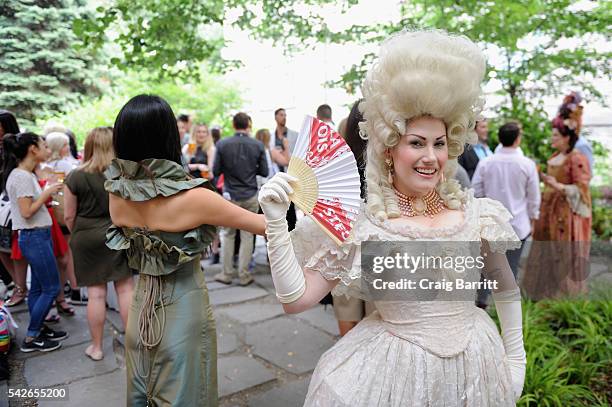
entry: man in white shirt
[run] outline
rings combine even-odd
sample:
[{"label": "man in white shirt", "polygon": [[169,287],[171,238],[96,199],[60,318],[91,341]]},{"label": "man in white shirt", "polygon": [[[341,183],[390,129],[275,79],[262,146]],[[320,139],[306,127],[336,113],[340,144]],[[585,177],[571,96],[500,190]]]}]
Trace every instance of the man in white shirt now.
[{"label": "man in white shirt", "polygon": [[[518,266],[525,240],[529,237],[532,231],[533,221],[539,218],[539,214],[541,198],[539,187],[539,177],[535,163],[523,155],[519,150],[523,130],[518,122],[509,122],[500,127],[498,135],[502,148],[493,155],[480,161],[472,179],[472,185],[476,197],[487,197],[501,202],[509,211],[512,215],[511,225],[522,243],[520,248],[506,252],[510,266],[516,279],[518,271]],[[487,296],[479,292],[478,302],[486,304]]]}]

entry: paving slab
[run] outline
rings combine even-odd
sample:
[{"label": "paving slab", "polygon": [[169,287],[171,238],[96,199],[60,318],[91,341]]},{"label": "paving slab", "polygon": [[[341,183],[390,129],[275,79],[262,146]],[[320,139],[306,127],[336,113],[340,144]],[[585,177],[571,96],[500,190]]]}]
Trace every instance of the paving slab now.
[{"label": "paving slab", "polygon": [[24,301],[19,304],[20,305],[9,307],[7,307],[8,309],[11,313],[14,316],[19,313],[25,312],[25,313],[29,312],[26,301],[24,299]]},{"label": "paving slab", "polygon": [[267,290],[269,292],[273,294],[275,294],[275,290],[273,282],[271,275],[268,273],[266,274],[259,274],[254,276],[256,284]]},{"label": "paving slab", "polygon": [[262,394],[250,398],[248,402],[248,407],[302,407],[307,394],[310,377],[296,381],[290,382],[274,388]]},{"label": "paving slab", "polygon": [[82,407],[80,406],[94,407],[125,406],[126,402],[126,371],[122,369],[118,369],[110,373],[86,379],[75,381],[68,385],[68,401],[52,401],[50,400],[38,401],[38,407]]},{"label": "paving slab", "polygon": [[214,280],[215,279],[211,279],[211,281],[207,282],[206,285],[208,290],[211,291],[217,290],[220,289],[230,288],[232,286],[230,285],[224,284]]},{"label": "paving slab", "polygon": [[304,312],[295,315],[295,317],[305,320],[316,327],[334,336],[339,336],[339,331],[338,324],[331,306],[318,305]]},{"label": "paving slab", "polygon": [[211,276],[211,277],[218,273],[222,271],[222,265],[220,264],[208,264],[203,267],[205,274]]},{"label": "paving slab", "polygon": [[283,307],[279,304],[271,304],[249,303],[247,304],[238,305],[220,310],[219,313],[239,322],[247,324],[250,323],[257,322],[273,318],[284,314]]},{"label": "paving slab", "polygon": [[[86,315],[86,307],[75,307],[76,312],[74,316],[61,316],[60,323],[48,324],[51,329],[66,331],[70,336],[62,342],[62,347],[67,347],[91,341]],[[17,340],[19,344],[25,338],[29,321],[29,313],[20,313],[13,315],[15,321],[19,326],[17,333]],[[20,352],[15,355],[20,359],[32,356],[34,353],[25,354]],[[111,334],[110,328],[110,324],[106,323],[104,335],[107,336]]]},{"label": "paving slab", "polygon": [[258,356],[283,369],[295,374],[301,374],[314,370],[315,366],[321,355],[331,347],[335,341],[328,335],[295,318],[285,317],[280,317],[246,328],[246,343],[253,347],[253,353]]},{"label": "paving slab", "polygon": [[249,388],[269,382],[276,379],[274,373],[267,368],[261,363],[247,356],[227,356],[218,359],[218,373],[219,395],[221,397],[227,396]]},{"label": "paving slab", "polygon": [[116,311],[112,310],[107,310],[106,318],[107,320],[116,331],[123,334],[125,332],[122,319],[120,313]]},{"label": "paving slab", "polygon": [[244,302],[269,295],[269,293],[263,289],[256,287],[249,287],[233,286],[226,289],[213,291],[209,293],[210,301],[212,305],[221,305]]},{"label": "paving slab", "polygon": [[589,265],[589,278],[593,278],[610,272],[611,271],[608,264],[607,264],[600,262],[594,263],[596,262],[591,262]]},{"label": "paving slab", "polygon": [[27,359],[25,363],[24,375],[30,387],[43,386],[55,386],[60,384],[69,383],[81,379],[108,373],[118,368],[112,349],[112,342],[111,338],[105,338],[103,351],[104,350],[105,357],[102,361],[94,362],[85,355],[84,352],[88,344],[84,344],[72,347],[68,347]]},{"label": "paving slab", "polygon": [[226,333],[217,331],[217,354],[225,354],[230,353],[238,349],[238,343],[237,336],[232,333]]},{"label": "paving slab", "polygon": [[268,264],[267,247],[265,239],[263,236],[258,235],[256,238],[254,251],[253,258],[256,264],[263,265],[267,266]]},{"label": "paving slab", "polygon": [[8,398],[8,382],[5,380],[1,381],[0,382],[0,407],[8,407],[9,403]]}]

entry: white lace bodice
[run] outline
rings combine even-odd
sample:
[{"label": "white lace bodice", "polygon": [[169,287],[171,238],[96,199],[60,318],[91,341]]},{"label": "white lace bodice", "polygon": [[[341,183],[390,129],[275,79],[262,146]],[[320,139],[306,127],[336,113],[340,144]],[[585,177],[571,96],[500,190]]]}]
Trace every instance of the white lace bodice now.
[{"label": "white lace bodice", "polygon": [[[363,210],[357,220],[351,239],[341,246],[336,245],[309,217],[301,219],[291,236],[298,263],[305,269],[319,271],[324,278],[341,280],[334,290],[335,295],[343,294],[367,299],[361,288],[361,267],[360,244],[365,241],[414,241],[418,240],[437,241],[487,241],[491,251],[501,253],[520,246],[520,242],[510,224],[511,214],[498,202],[487,198],[477,199],[470,195],[465,206],[464,218],[460,223],[444,228],[428,229],[376,220]],[[378,312],[373,318],[379,318],[386,329],[394,335],[413,342],[442,357],[455,355],[465,349],[472,333],[474,313],[482,311],[475,306],[473,301],[376,301],[375,305]],[[506,276],[495,276],[496,280],[500,281],[499,290],[503,291],[515,288],[516,284],[509,267],[502,271]]]}]

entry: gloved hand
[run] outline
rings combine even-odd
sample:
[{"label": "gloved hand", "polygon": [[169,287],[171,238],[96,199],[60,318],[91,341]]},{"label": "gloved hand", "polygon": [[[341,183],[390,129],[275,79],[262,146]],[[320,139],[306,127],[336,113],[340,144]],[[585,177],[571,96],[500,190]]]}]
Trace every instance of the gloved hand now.
[{"label": "gloved hand", "polygon": [[287,225],[286,214],[290,204],[289,194],[293,193],[293,189],[288,183],[298,181],[295,177],[285,173],[278,173],[262,186],[258,195],[258,199],[266,220],[266,230],[268,254],[272,277],[276,291],[277,297],[281,303],[290,303],[295,301],[303,295],[306,288],[304,274],[296,259]]},{"label": "gloved hand", "polygon": [[285,218],[290,204],[289,195],[293,193],[293,189],[289,183],[297,181],[298,179],[286,173],[277,173],[261,187],[258,196],[258,200],[267,221]]},{"label": "gloved hand", "polygon": [[519,289],[515,289],[501,292],[493,292],[492,296],[494,300],[501,327],[503,341],[509,365],[514,393],[515,397],[515,401],[519,399],[522,393],[525,378],[526,364],[526,354],[523,342],[522,324],[521,297]]}]

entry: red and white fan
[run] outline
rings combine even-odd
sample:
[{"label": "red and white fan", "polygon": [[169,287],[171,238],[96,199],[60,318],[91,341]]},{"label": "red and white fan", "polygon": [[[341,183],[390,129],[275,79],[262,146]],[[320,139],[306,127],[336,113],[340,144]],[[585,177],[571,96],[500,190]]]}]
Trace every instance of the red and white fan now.
[{"label": "red and white fan", "polygon": [[288,167],[287,173],[300,180],[294,185],[294,192],[290,197],[297,207],[312,218],[338,245],[342,244],[349,236],[358,214],[361,203],[360,192],[360,179],[355,158],[349,147],[337,131],[327,124],[311,116],[306,116],[291,157]]}]

